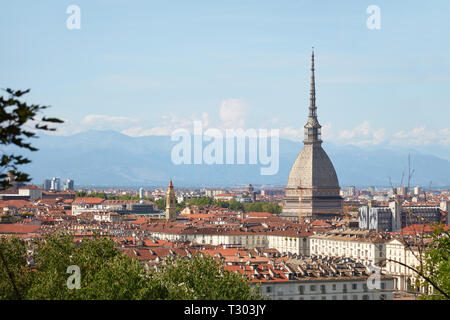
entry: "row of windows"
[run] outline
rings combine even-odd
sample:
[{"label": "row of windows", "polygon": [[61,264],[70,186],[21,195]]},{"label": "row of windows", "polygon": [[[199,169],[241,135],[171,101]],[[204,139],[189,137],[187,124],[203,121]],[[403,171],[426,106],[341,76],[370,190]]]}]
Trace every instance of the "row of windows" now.
[{"label": "row of windows", "polygon": [[[326,285],[309,285],[309,287],[305,285],[301,285],[299,286],[298,287],[298,293],[301,295],[305,294],[305,288],[308,287],[310,292],[315,292],[319,290],[320,290],[321,293],[327,293]],[[351,290],[357,290],[362,287],[357,284],[359,283],[355,283],[351,284]],[[342,292],[345,293],[349,290],[348,289],[347,284],[343,284],[342,287]],[[366,283],[363,283],[362,286],[363,291],[365,292],[369,291]],[[266,287],[266,293],[271,293],[272,291],[272,287]],[[332,284],[332,291],[336,291],[337,289],[337,284]],[[381,285],[381,289],[385,289],[386,287],[385,283],[381,281],[380,287]],[[280,287],[277,293],[279,295],[283,295],[283,291]],[[293,293],[293,286],[289,286],[289,292]]]},{"label": "row of windows", "polygon": [[[364,295],[361,297],[360,297],[357,295],[352,295],[351,298],[353,300],[369,300],[369,295]],[[327,297],[325,296],[312,296],[308,299],[313,300],[327,300]],[[380,300],[386,300],[386,295],[382,294],[381,296],[380,294]],[[350,296],[344,295],[342,296],[342,300],[348,300]],[[335,295],[334,294],[331,298],[331,300],[338,300],[338,297]],[[300,297],[297,299],[301,300],[304,300],[304,297]],[[293,300],[293,298],[289,298],[289,300]],[[278,298],[281,300],[282,300],[282,298]]]},{"label": "row of windows", "polygon": [[346,246],[359,247],[369,248],[374,245],[372,244],[367,243],[363,243],[344,241],[325,240],[319,239],[312,239],[310,240],[314,243],[321,244],[319,243],[326,244],[335,246],[338,244],[342,245],[341,246],[345,244]]}]

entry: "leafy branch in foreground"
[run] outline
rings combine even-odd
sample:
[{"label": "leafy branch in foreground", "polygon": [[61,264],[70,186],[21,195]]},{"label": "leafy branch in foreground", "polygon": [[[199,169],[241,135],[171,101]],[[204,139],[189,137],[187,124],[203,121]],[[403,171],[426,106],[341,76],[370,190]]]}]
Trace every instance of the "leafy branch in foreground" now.
[{"label": "leafy branch in foreground", "polygon": [[433,241],[428,248],[425,253],[424,265],[422,271],[425,280],[422,286],[426,286],[430,285],[435,289],[433,294],[420,295],[420,299],[427,300],[450,300],[450,230],[445,231],[440,227],[434,230],[432,235]]},{"label": "leafy branch in foreground", "polygon": [[[261,299],[258,288],[252,287],[243,275],[226,271],[214,257],[194,255],[189,259],[177,256],[166,259],[158,270],[147,271],[143,264],[136,259],[131,258],[116,248],[112,240],[104,238],[91,239],[75,243],[72,235],[54,234],[27,245],[23,241],[15,239],[0,239],[0,249],[7,257],[6,261],[0,260],[0,299],[86,300],[154,300],[158,299],[171,300],[213,299],[234,300]],[[68,278],[67,267],[77,265],[80,271],[80,289],[70,289],[67,285]],[[27,252],[32,252],[33,262],[31,267],[27,263]]]},{"label": "leafy branch in foreground", "polygon": [[[8,89],[2,89],[8,94],[6,97],[0,96],[0,145],[11,145],[31,151],[37,151],[38,149],[32,146],[27,139],[32,138],[36,138],[36,131],[55,131],[55,128],[50,128],[48,125],[52,123],[62,123],[65,121],[55,118],[49,118],[43,117],[39,119],[38,116],[40,112],[49,107],[32,104],[21,101],[22,96],[30,92],[30,89],[24,91]],[[15,181],[20,182],[26,182],[30,181],[29,175],[18,170],[18,166],[32,162],[21,155],[1,151],[0,166],[0,190],[8,188],[11,184],[8,179],[7,171],[13,176]],[[25,128],[27,123],[34,123],[34,130]]]}]

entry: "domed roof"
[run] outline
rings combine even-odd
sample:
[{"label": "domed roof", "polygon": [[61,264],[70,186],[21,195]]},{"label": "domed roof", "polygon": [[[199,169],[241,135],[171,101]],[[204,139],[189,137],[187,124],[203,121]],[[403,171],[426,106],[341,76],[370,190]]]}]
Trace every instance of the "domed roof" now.
[{"label": "domed roof", "polygon": [[290,171],[286,188],[309,188],[313,187],[322,188],[339,188],[338,179],[333,164],[320,144],[305,144],[304,147],[297,157]]}]

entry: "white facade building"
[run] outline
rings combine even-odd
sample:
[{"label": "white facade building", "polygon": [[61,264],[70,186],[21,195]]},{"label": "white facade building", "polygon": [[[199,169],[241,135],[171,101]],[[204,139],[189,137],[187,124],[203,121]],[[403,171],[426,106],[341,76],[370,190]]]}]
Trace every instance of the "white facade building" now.
[{"label": "white facade building", "polygon": [[395,278],[394,286],[395,290],[404,291],[412,291],[424,293],[432,293],[433,291],[432,285],[426,288],[418,288],[416,285],[417,280],[420,278],[416,272],[407,266],[417,269],[420,268],[420,260],[424,260],[424,250],[419,250],[418,247],[408,246],[402,241],[395,239],[388,242],[386,246],[386,257],[387,261],[385,270],[387,273]]},{"label": "white facade building", "polygon": [[394,279],[390,277],[381,276],[380,285],[380,289],[369,289],[367,285],[367,277],[353,278],[348,279],[344,278],[340,278],[331,280],[330,279],[298,280],[293,280],[282,282],[261,282],[260,290],[262,294],[272,300],[393,300]]},{"label": "white facade building", "polygon": [[315,235],[310,237],[310,255],[319,255],[333,257],[342,257],[351,258],[361,262],[366,265],[378,265],[384,261],[385,257],[386,243],[382,241],[377,241],[369,239],[359,238],[355,236],[316,235]]}]

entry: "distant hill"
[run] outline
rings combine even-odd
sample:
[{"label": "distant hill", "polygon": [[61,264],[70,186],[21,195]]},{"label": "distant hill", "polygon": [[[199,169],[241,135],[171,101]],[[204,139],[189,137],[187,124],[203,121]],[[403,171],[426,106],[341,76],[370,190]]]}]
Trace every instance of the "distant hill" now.
[{"label": "distant hill", "polygon": [[[285,185],[292,164],[304,145],[300,142],[280,139],[280,164],[278,174],[270,176],[260,175],[260,165],[174,165],[171,160],[171,149],[177,142],[171,141],[170,137],[157,136],[131,137],[112,131],[89,131],[70,136],[59,136],[43,135],[32,143],[39,148],[39,152],[25,153],[33,162],[22,169],[30,173],[35,184],[41,185],[44,178],[59,177],[63,179],[69,177],[75,180],[76,185],[147,187],[166,186],[171,177],[175,185],[180,187],[197,186],[230,186],[251,184]],[[354,185],[361,187],[370,185],[379,186],[389,186],[389,176],[394,186],[399,186],[403,170],[405,172],[403,186],[407,184],[408,153],[411,153],[411,166],[415,171],[410,185],[420,185],[428,187],[431,180],[433,187],[450,185],[450,161],[429,153],[404,148],[382,147],[360,148],[353,146],[338,146],[324,142],[324,147],[334,164],[341,186]],[[439,154],[445,155],[445,148],[441,148]]]}]

